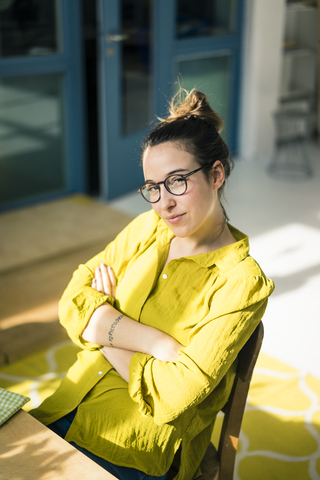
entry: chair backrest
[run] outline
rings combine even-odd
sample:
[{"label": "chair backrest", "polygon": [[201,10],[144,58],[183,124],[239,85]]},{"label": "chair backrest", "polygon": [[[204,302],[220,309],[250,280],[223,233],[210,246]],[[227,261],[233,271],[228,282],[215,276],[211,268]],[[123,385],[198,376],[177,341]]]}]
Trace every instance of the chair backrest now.
[{"label": "chair backrest", "polygon": [[218,450],[220,467],[219,468],[219,480],[232,480],[233,476],[235,460],[242,420],[245,408],[249,387],[253,372],[261,348],[264,331],[262,320],[259,325],[241,350],[238,355],[238,365],[233,387],[228,401],[223,409],[225,413],[221,431]]}]

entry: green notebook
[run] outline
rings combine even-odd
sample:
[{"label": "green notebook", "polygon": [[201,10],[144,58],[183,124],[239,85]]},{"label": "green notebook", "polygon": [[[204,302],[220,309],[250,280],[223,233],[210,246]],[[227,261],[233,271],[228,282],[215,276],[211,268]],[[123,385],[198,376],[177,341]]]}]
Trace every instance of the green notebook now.
[{"label": "green notebook", "polygon": [[5,422],[26,404],[31,399],[20,394],[14,393],[1,388],[0,389],[0,426]]}]

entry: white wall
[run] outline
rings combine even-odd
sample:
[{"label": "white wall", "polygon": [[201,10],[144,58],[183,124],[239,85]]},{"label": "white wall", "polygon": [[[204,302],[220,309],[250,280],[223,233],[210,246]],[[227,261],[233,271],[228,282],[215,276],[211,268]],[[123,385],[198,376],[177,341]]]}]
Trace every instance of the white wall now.
[{"label": "white wall", "polygon": [[241,96],[239,140],[241,158],[252,160],[267,156],[271,158],[274,144],[274,126],[272,113],[277,109],[280,87],[281,62],[285,17],[285,0],[246,0],[246,7],[244,31],[244,44],[242,78],[242,92]]}]

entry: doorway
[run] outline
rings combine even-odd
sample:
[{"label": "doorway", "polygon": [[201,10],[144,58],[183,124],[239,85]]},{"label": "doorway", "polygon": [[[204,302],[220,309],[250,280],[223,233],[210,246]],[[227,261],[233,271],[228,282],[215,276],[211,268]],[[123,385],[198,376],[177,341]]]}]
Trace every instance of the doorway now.
[{"label": "doorway", "polygon": [[[106,200],[112,199],[138,188],[143,181],[140,164],[140,143],[159,117],[166,115],[168,101],[176,91],[178,79],[186,89],[195,87],[208,94],[213,108],[223,115],[226,122],[225,137],[233,153],[237,153],[238,112],[244,0],[205,0],[200,3],[177,0],[84,0],[23,0],[6,0],[0,4],[0,128],[1,143],[0,166],[0,208],[11,208],[77,192],[89,192]],[[85,69],[83,69],[83,42],[85,46]]]},{"label": "doorway", "polygon": [[233,154],[237,153],[237,137],[243,14],[243,0],[205,0],[201,3],[177,0],[98,0],[97,20],[98,46],[98,93],[99,167],[100,195],[105,199],[112,199],[138,188],[143,182],[142,169],[140,165],[140,143],[152,126],[156,124],[157,117],[166,114],[168,101],[177,89],[177,81],[186,89],[197,88],[209,96],[211,106],[223,116],[226,124],[224,135]]}]

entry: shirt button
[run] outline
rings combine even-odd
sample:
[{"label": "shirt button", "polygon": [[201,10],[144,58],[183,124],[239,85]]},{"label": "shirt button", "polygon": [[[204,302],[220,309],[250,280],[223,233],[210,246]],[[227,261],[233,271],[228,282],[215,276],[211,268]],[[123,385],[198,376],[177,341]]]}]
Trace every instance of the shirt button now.
[{"label": "shirt button", "polygon": [[99,371],[98,374],[100,376],[104,373],[101,371]]},{"label": "shirt button", "polygon": [[167,274],[163,274],[163,278],[166,279],[167,279]]}]

